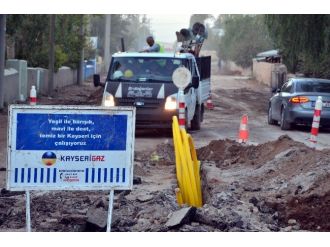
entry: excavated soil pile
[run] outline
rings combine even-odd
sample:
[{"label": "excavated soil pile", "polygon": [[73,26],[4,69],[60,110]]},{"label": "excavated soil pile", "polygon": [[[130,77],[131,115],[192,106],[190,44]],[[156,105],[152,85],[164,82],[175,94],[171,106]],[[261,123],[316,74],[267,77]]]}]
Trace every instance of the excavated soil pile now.
[{"label": "excavated soil pile", "polygon": [[[229,197],[245,202],[249,202],[252,206],[251,211],[257,213],[267,214],[273,219],[261,228],[266,227],[272,230],[295,230],[330,231],[330,225],[330,211],[329,207],[330,195],[330,150],[319,151],[308,148],[303,144],[294,141],[287,136],[282,136],[278,140],[255,146],[245,146],[230,140],[224,140],[212,141],[209,145],[198,150],[198,156],[203,162],[204,194],[206,202],[212,202],[219,193],[229,193]],[[276,227],[268,225],[277,222]]]},{"label": "excavated soil pile", "polygon": [[84,82],[82,86],[74,85],[67,86],[57,89],[55,89],[51,98],[45,95],[38,95],[38,104],[43,104],[50,105],[48,104],[61,105],[97,105],[97,106],[101,105],[102,98],[104,89],[103,87],[95,88],[91,82]]},{"label": "excavated soil pile", "polygon": [[[198,155],[202,165],[203,207],[193,210],[187,210],[184,216],[176,202],[174,190],[177,186],[175,170],[173,147],[171,144],[162,144],[147,152],[136,152],[134,168],[134,185],[132,191],[116,191],[115,196],[112,227],[112,231],[297,231],[301,230],[322,231],[330,231],[330,203],[330,150],[316,151],[292,140],[285,135],[277,140],[256,146],[242,145],[230,140],[212,141],[208,146],[198,149]],[[32,218],[32,227],[34,231],[105,231],[108,203],[108,192],[64,192],[32,192],[31,212]],[[0,231],[24,231],[25,221],[25,203],[24,194],[9,192],[3,189],[0,193]],[[169,224],[175,221],[179,224]]]}]

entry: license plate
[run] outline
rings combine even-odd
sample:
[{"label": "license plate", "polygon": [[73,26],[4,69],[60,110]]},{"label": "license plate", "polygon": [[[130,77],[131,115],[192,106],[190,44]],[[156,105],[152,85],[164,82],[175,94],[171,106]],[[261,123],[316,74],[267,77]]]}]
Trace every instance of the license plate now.
[{"label": "license plate", "polygon": [[134,105],[139,106],[144,106],[144,102],[141,102],[139,101],[134,103],[136,104]]}]

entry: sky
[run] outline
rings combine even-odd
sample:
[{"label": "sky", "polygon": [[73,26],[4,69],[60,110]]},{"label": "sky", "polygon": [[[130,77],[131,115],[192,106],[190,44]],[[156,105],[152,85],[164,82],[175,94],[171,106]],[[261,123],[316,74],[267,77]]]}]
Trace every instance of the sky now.
[{"label": "sky", "polygon": [[189,26],[190,14],[182,14],[170,15],[150,14],[152,15],[147,15],[150,20],[151,28],[151,29],[156,40],[160,42],[167,42],[171,43],[175,41],[176,39],[175,32],[178,31],[183,28],[188,28]]},{"label": "sky", "polygon": [[[183,28],[189,28],[189,22],[191,14],[187,13],[189,14],[173,14],[169,15],[161,14],[149,14],[146,16],[150,19],[151,29],[156,40],[160,42],[166,42],[173,43],[176,39],[175,31],[179,31]],[[220,14],[217,13],[211,13],[215,18]]]}]

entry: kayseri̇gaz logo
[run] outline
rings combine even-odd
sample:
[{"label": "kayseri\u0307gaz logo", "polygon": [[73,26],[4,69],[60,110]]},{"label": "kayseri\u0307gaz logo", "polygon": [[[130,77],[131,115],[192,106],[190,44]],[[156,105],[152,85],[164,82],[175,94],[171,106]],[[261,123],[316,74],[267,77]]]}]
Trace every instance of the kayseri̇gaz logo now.
[{"label": "kayseri\u0307gaz logo", "polygon": [[55,164],[56,162],[56,158],[57,158],[55,154],[55,153],[48,151],[49,152],[45,152],[42,156],[42,162],[47,166],[51,166]]}]

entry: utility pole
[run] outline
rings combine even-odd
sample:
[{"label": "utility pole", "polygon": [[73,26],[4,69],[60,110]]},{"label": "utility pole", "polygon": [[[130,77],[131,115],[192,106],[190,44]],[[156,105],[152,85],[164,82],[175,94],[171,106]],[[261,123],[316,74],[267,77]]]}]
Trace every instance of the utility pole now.
[{"label": "utility pole", "polygon": [[84,42],[85,44],[84,39],[84,15],[81,15],[80,24],[80,31],[79,29],[80,40],[83,41],[83,42],[80,53],[80,58],[78,66],[77,75],[77,84],[81,86],[84,80]]},{"label": "utility pole", "polygon": [[4,77],[5,59],[5,46],[6,48],[5,42],[6,24],[6,15],[2,14],[0,16],[0,109],[3,109],[4,105]]},{"label": "utility pole", "polygon": [[56,16],[53,14],[51,15],[50,16],[50,20],[49,39],[49,63],[48,70],[49,68],[48,75],[48,95],[50,98],[53,94],[54,86],[54,74],[55,54],[55,20]]},{"label": "utility pole", "polygon": [[104,69],[105,73],[106,73],[110,65],[110,56],[111,58],[110,49],[110,44],[111,26],[111,15],[109,14],[107,15],[105,15],[105,28],[104,49]]}]

